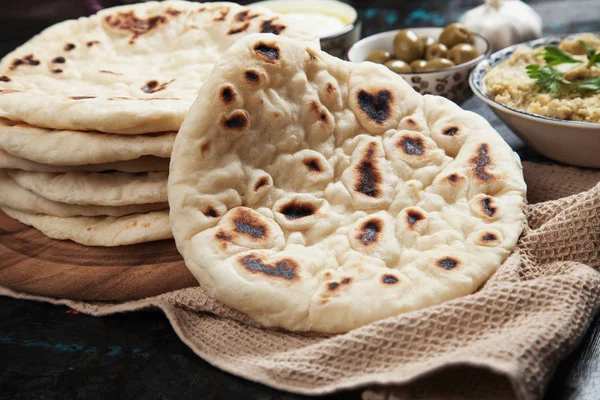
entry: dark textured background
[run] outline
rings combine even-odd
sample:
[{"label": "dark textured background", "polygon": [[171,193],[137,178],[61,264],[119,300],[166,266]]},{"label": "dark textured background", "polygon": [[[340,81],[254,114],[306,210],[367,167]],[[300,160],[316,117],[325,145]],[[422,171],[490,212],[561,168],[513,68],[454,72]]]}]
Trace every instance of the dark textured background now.
[{"label": "dark textured background", "polygon": [[[306,397],[282,392],[232,376],[213,367],[196,356],[178,339],[164,316],[157,312],[140,312],[100,318],[87,316],[62,307],[0,297],[0,399],[117,399],[124,398],[163,399],[186,398],[209,399],[237,399],[292,400]],[[440,26],[455,21],[466,10],[482,2],[469,0],[376,0],[372,1],[348,1],[360,11],[364,36],[382,31],[408,26]],[[95,4],[114,5],[127,3],[119,0],[89,1],[67,0],[0,0],[0,56],[10,51],[47,26],[62,20],[88,14]],[[545,400],[600,400],[600,319],[598,315],[575,352],[562,362],[548,388]],[[578,0],[566,1],[536,0],[528,2],[543,16],[546,34],[600,31],[600,0]],[[476,98],[472,98],[461,105],[486,117],[514,149],[526,160],[539,161],[544,159],[531,151]],[[360,391],[338,393],[326,399],[360,399]]]}]

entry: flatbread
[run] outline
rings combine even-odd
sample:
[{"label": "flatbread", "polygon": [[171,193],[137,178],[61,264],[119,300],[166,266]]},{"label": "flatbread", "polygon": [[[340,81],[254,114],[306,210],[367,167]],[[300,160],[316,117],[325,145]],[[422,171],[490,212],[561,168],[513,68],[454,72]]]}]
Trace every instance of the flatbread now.
[{"label": "flatbread", "polygon": [[133,173],[146,172],[160,172],[169,170],[169,159],[150,156],[144,156],[133,160],[121,161],[97,164],[92,164],[72,166],[56,166],[38,163],[26,159],[13,156],[0,149],[0,169],[17,169],[26,171],[45,172],[68,172],[75,171],[80,172],[117,171]]},{"label": "flatbread", "polygon": [[22,187],[47,199],[59,202],[71,204],[109,206],[122,206],[136,204],[167,203],[167,172],[154,172],[133,174],[115,171],[103,173],[68,172],[64,173],[34,172],[11,170],[7,173]]},{"label": "flatbread", "polygon": [[177,131],[204,80],[222,53],[247,33],[268,32],[298,38],[316,38],[313,33],[304,32],[302,27],[290,25],[280,16],[264,8],[250,8],[231,3],[201,3],[178,1],[148,2],[105,9],[90,17],[62,22],[47,29],[5,57],[0,63],[0,117],[48,128],[134,134],[143,133]]},{"label": "flatbread", "polygon": [[60,217],[29,213],[6,207],[0,207],[2,211],[12,218],[39,230],[48,237],[59,240],[70,240],[88,246],[100,246],[109,247],[154,241],[172,238],[169,222],[168,211],[156,211],[144,214],[134,214],[121,217]]},{"label": "flatbread", "polygon": [[380,65],[347,63],[296,41],[268,35],[255,35],[244,38],[224,54],[202,88],[175,141],[168,187],[172,226],[177,245],[194,277],[222,302],[244,312],[262,324],[294,330],[344,332],[373,321],[440,303],[473,292],[488,279],[514,248],[523,226],[526,188],[519,159],[486,120],[439,96],[420,96],[402,78]]},{"label": "flatbread", "polygon": [[162,158],[169,158],[176,133],[153,134],[147,135],[123,135],[76,131],[43,129],[0,119],[0,149],[14,156],[49,165],[69,166],[104,163],[136,159],[143,156],[150,155]]},{"label": "flatbread", "polygon": [[26,212],[44,214],[63,217],[78,216],[121,216],[138,213],[145,213],[158,210],[164,210],[168,208],[168,203],[158,203],[135,205],[117,206],[75,205],[52,201],[36,194],[20,186],[4,171],[0,171],[0,186],[2,189],[0,192],[0,206],[4,206]]}]

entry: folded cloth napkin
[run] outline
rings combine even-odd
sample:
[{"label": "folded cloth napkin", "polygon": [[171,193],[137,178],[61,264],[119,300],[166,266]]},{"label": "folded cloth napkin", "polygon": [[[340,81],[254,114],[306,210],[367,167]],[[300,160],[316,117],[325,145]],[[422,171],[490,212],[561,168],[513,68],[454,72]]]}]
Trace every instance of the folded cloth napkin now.
[{"label": "folded cloth napkin", "polygon": [[344,334],[330,335],[291,332],[262,328],[245,315],[216,301],[201,287],[182,289],[141,300],[116,303],[95,303],[40,297],[16,292],[0,286],[0,295],[63,304],[88,314],[103,315],[155,307],[165,312],[178,336],[197,354],[218,368],[278,389],[307,394],[323,394],[349,388],[364,388],[364,400],[403,399],[539,399],[559,362],[574,348],[600,305],[600,172],[552,165],[525,163],[525,175],[528,187],[527,225],[514,252],[486,284],[474,294],[421,310],[382,320]]}]

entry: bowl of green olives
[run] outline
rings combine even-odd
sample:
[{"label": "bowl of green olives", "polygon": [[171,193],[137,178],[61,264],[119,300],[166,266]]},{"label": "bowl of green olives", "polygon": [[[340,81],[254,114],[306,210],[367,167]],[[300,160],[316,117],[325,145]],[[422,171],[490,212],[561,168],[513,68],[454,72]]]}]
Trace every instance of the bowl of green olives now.
[{"label": "bowl of green olives", "polygon": [[482,36],[472,32],[462,25],[455,23],[442,28],[411,28],[380,33],[358,41],[348,52],[347,57],[350,62],[362,62],[366,61],[381,64],[404,78],[414,89],[422,94],[433,94],[443,96],[458,103],[467,99],[472,93],[468,83],[469,74],[477,64],[491,53],[491,44]]}]

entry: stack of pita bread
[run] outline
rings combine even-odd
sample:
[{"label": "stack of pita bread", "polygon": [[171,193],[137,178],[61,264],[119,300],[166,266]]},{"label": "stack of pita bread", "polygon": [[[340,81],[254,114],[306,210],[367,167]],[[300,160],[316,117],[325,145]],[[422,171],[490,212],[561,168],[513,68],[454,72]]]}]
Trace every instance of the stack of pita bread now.
[{"label": "stack of pita bread", "polygon": [[110,8],[90,17],[61,23],[47,29],[5,57],[0,64],[0,208],[11,217],[36,228],[54,239],[69,239],[85,245],[114,246],[171,238],[167,198],[167,181],[170,155],[175,137],[187,111],[208,74],[223,52],[248,33],[270,33],[305,39],[311,35],[285,23],[282,17],[265,9],[244,7],[231,3],[194,3],[182,1],[165,1]]}]

